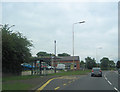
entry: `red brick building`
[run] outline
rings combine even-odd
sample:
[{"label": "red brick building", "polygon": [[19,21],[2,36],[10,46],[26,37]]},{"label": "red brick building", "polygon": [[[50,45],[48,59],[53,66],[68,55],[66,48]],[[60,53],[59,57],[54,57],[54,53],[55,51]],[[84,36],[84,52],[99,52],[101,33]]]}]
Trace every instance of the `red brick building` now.
[{"label": "red brick building", "polygon": [[[71,56],[67,56],[65,57],[57,57],[56,60],[53,61],[53,63],[56,67],[58,63],[59,64],[65,64],[66,69],[73,69],[73,64],[74,64],[75,69],[78,70],[80,69],[80,63],[79,56],[73,56],[75,57]],[[75,63],[73,63],[73,62],[74,62]]]}]

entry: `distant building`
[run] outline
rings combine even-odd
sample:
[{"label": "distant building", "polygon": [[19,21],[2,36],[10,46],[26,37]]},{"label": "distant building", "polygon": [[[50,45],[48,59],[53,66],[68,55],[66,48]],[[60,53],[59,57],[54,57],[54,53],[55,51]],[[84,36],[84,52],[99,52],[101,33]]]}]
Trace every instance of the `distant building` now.
[{"label": "distant building", "polygon": [[68,56],[60,57],[56,56],[56,59],[53,55],[52,57],[48,56],[42,56],[40,57],[39,57],[35,60],[32,62],[37,63],[37,61],[45,62],[46,63],[54,67],[57,67],[58,64],[65,64],[65,68],[68,69],[73,69],[73,63],[74,61],[74,66],[76,70],[79,70],[80,68],[80,63],[79,56],[74,56],[74,59],[73,56]]},{"label": "distant building", "polygon": [[[74,56],[74,59],[73,56],[66,56],[64,57],[57,57],[56,60],[54,58],[53,62],[54,66],[57,66],[57,64],[65,64],[66,69],[73,69],[73,62],[74,62],[74,66],[76,70],[80,69],[80,63],[79,56]],[[73,61],[73,60],[74,60],[75,61]]]}]

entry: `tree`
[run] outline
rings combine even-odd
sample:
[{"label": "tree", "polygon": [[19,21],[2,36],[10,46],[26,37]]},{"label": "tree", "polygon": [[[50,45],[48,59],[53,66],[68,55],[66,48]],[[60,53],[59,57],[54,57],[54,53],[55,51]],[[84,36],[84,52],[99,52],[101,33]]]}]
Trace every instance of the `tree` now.
[{"label": "tree", "polygon": [[115,68],[115,64],[113,60],[109,60],[109,67],[111,68]]},{"label": "tree", "polygon": [[21,63],[25,62],[29,62],[29,58],[31,57],[30,48],[28,48],[32,46],[31,41],[27,40],[27,38],[20,33],[18,32],[15,33],[9,29],[12,27],[8,27],[10,26],[5,24],[2,28],[2,69],[3,73],[9,73],[16,74],[20,74],[20,73],[22,70]]},{"label": "tree", "polygon": [[49,53],[41,51],[42,52],[38,52],[37,55],[36,53],[37,57],[44,56],[56,56],[53,54]]},{"label": "tree", "polygon": [[90,57],[86,57],[88,58],[85,58],[86,63],[86,67],[89,69],[93,69],[92,68],[97,66],[97,65],[94,58],[93,59]]},{"label": "tree", "polygon": [[81,60],[80,64],[83,65],[85,64],[83,60]]},{"label": "tree", "polygon": [[100,60],[101,64],[101,68],[104,69],[108,69],[109,63],[109,59],[106,57],[104,57]]},{"label": "tree", "polygon": [[116,67],[119,68],[120,68],[120,61],[117,61]]},{"label": "tree", "polygon": [[58,56],[70,56],[70,55],[66,53],[61,53],[63,54],[58,54]]},{"label": "tree", "polygon": [[85,62],[82,60],[81,59],[80,66],[81,68],[85,68]]}]

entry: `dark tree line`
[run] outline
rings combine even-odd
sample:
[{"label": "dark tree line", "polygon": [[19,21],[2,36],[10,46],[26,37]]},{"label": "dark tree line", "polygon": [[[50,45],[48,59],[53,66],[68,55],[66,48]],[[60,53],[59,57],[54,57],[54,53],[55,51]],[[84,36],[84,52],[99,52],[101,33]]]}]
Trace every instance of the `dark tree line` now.
[{"label": "dark tree line", "polygon": [[120,68],[120,61],[117,61],[116,67],[119,68]]},{"label": "dark tree line", "polygon": [[[38,52],[36,55],[38,56],[36,57],[45,56],[55,56],[55,54],[49,53],[42,51]],[[61,53],[63,54],[58,54],[58,56],[63,56],[61,57],[66,56],[70,56],[70,55],[66,53]]]},{"label": "dark tree line", "polygon": [[[32,57],[31,60],[32,61],[39,59],[41,56],[41,58],[44,57],[51,57],[51,58],[55,56],[55,54],[49,53],[42,51],[38,52],[36,55],[38,56],[36,57]],[[66,53],[61,53],[63,54],[58,54],[59,57],[70,56],[70,55]],[[50,65],[51,64],[51,60],[47,60],[46,63]]]},{"label": "dark tree line", "polygon": [[86,64],[86,68],[91,69],[94,67],[98,66],[97,65],[94,58],[92,59],[91,57],[87,57],[86,59],[85,57]]},{"label": "dark tree line", "polygon": [[27,40],[27,38],[21,34],[22,33],[16,32],[16,33],[9,29],[12,28],[8,25],[4,25],[2,28],[2,69],[3,73],[9,73],[16,74],[20,74],[21,70],[22,72],[21,63],[26,62],[28,62],[30,57],[31,57],[30,49],[31,48],[28,48],[32,46],[31,41]]},{"label": "dark tree line", "polygon": [[100,60],[101,64],[100,64],[102,69],[108,69],[115,68],[115,64],[113,60],[109,60],[109,58],[105,57],[104,57]]},{"label": "dark tree line", "polygon": [[49,53],[41,51],[36,54],[38,58],[39,57],[42,56],[40,57],[45,56],[56,56],[53,54]]},{"label": "dark tree line", "polygon": [[[101,67],[103,69],[111,69],[115,68],[115,64],[113,60],[109,60],[109,58],[105,57],[104,57],[100,60],[100,64],[99,62],[98,64],[94,58],[92,59],[91,57],[87,57],[86,59],[85,57],[85,62],[81,60],[80,65],[80,66],[88,69],[92,69],[94,67]],[[116,65],[117,68],[120,68],[120,61],[118,61]]]},{"label": "dark tree line", "polygon": [[60,54],[57,55],[59,56],[70,56],[70,54],[64,53]]},{"label": "dark tree line", "polygon": [[[81,68],[93,69],[91,68],[96,67],[101,67],[103,69],[110,69],[115,68],[115,64],[113,60],[109,60],[109,58],[105,57],[103,57],[100,61],[100,63],[96,62],[95,58],[87,57],[86,59],[85,57],[85,62],[81,60],[80,64]],[[39,52],[36,54],[39,58],[39,56],[55,56],[55,55],[50,53],[44,52]],[[70,56],[70,55],[66,53],[61,53],[63,54],[58,54],[58,56],[62,57],[66,56]],[[119,68],[120,68],[120,61],[118,61],[116,67]]]}]

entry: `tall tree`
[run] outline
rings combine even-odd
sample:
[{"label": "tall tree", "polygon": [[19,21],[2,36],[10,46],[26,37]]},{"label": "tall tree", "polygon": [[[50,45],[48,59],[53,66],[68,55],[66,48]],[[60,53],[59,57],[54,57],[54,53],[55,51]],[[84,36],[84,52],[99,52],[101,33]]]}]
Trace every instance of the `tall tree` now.
[{"label": "tall tree", "polygon": [[53,54],[45,52],[41,51],[37,53],[37,55],[36,53],[37,57],[44,56],[56,56]]},{"label": "tall tree", "polygon": [[85,62],[82,60],[81,59],[80,66],[81,68],[85,68]]},{"label": "tall tree", "polygon": [[89,69],[93,69],[91,68],[96,67],[96,63],[94,57],[93,59],[90,57],[86,57],[88,58],[85,58],[86,63],[86,67]]},{"label": "tall tree", "polygon": [[28,62],[31,55],[30,50],[29,46],[30,47],[32,46],[31,41],[27,40],[27,38],[20,33],[19,32],[15,33],[9,29],[12,27],[8,27],[10,26],[5,24],[2,28],[2,69],[3,73],[7,73],[20,74],[21,70],[22,70],[21,65],[21,63],[26,62]]},{"label": "tall tree", "polygon": [[120,68],[120,61],[117,61],[116,67],[119,68]]},{"label": "tall tree", "polygon": [[101,68],[104,69],[108,69],[109,65],[109,59],[106,57],[104,57],[100,60],[101,64]]},{"label": "tall tree", "polygon": [[70,54],[64,53],[60,54],[57,55],[59,56],[70,56]]},{"label": "tall tree", "polygon": [[81,60],[80,64],[83,65],[85,64],[83,60]]},{"label": "tall tree", "polygon": [[113,60],[109,60],[109,66],[110,68],[114,68],[115,66],[115,64]]}]

